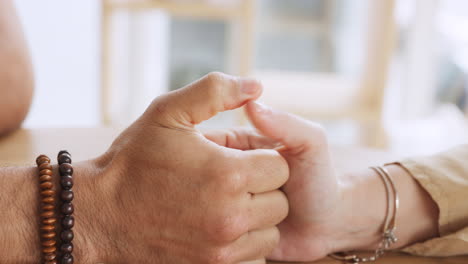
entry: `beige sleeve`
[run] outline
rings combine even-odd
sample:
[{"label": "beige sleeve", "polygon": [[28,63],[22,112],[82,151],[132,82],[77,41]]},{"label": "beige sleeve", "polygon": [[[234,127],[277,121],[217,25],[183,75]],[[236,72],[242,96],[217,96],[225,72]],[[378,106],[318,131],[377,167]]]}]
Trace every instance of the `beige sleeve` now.
[{"label": "beige sleeve", "polygon": [[412,175],[428,192],[439,207],[439,229],[440,237],[436,238],[404,248],[403,251],[408,253],[426,256],[446,256],[463,255],[468,254],[468,145],[464,145],[442,153],[433,156],[407,159],[399,163],[408,170]]}]

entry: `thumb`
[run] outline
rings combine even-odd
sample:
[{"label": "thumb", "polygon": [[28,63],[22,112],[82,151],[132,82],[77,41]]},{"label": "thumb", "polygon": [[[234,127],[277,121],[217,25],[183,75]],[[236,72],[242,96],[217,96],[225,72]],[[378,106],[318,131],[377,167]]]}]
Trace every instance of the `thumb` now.
[{"label": "thumb", "polygon": [[328,150],[328,146],[326,134],[324,130],[320,125],[291,114],[273,109],[257,102],[251,101],[246,106],[246,112],[251,122],[259,132],[268,137],[281,143],[284,147],[283,151],[287,151],[292,154],[298,154],[313,150],[317,155],[321,151],[324,155]]},{"label": "thumb", "polygon": [[254,100],[260,96],[262,92],[261,84],[255,80],[236,77],[220,73],[211,73],[185,87],[156,98],[147,111],[153,121],[161,125],[171,127],[192,127],[214,116],[218,113],[223,111],[235,109],[240,107],[250,100]]}]

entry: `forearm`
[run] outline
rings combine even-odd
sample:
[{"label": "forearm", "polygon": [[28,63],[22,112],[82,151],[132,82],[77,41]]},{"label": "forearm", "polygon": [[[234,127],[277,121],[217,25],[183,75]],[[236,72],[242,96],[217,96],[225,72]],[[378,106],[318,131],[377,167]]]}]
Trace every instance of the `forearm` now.
[{"label": "forearm", "polygon": [[[377,173],[370,169],[366,169],[361,172],[346,174],[344,182],[346,189],[344,196],[346,200],[348,211],[349,228],[346,237],[343,242],[342,246],[344,250],[375,250],[382,238],[382,232],[387,206],[387,198],[384,183]],[[392,245],[392,249],[399,248],[434,237],[438,236],[438,208],[436,204],[429,195],[409,173],[399,166],[396,165],[386,166],[394,182],[399,195],[400,204],[396,219],[396,235],[399,241]]]},{"label": "forearm", "polygon": [[39,192],[37,184],[36,170],[32,167],[25,167],[21,168],[4,168],[0,170],[0,185],[2,190],[0,193],[0,208],[2,212],[0,219],[0,254],[2,257],[2,263],[36,263],[40,258],[40,253],[38,215],[39,215],[38,202]]},{"label": "forearm", "polygon": [[5,134],[19,127],[26,116],[30,107],[33,93],[33,76],[31,62],[27,47],[15,9],[12,0],[5,0],[0,5],[0,99],[0,136]]}]

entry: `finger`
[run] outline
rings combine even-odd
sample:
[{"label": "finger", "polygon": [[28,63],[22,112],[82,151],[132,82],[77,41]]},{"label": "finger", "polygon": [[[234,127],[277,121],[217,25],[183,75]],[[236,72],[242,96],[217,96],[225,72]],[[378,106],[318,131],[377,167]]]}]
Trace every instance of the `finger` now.
[{"label": "finger", "polygon": [[273,226],[275,226],[284,220],[288,214],[289,207],[288,205],[288,201],[285,194],[281,191],[277,190],[261,194],[254,194],[247,199],[251,199],[249,206],[248,218],[249,224],[249,230],[255,230]]},{"label": "finger", "polygon": [[289,176],[289,169],[287,161],[275,150],[257,149],[259,150],[250,150],[243,152],[242,158],[238,165],[240,169],[241,173],[243,173],[247,179],[247,188],[246,192],[255,193],[262,193],[278,189],[285,184]]},{"label": "finger", "polygon": [[275,110],[255,102],[249,102],[246,106],[246,112],[251,122],[260,133],[282,143],[285,149],[283,150],[295,152],[298,154],[304,153],[309,150],[312,150],[317,158],[329,156],[319,154],[328,154],[328,145],[325,131],[321,126],[317,124],[288,113]]},{"label": "finger", "polygon": [[240,107],[250,100],[256,99],[261,95],[262,89],[261,84],[254,80],[235,77],[220,73],[210,73],[204,77],[185,87],[169,93],[157,98],[152,104],[149,109],[149,114],[156,123],[163,126],[193,127],[195,125],[214,116],[219,112],[230,110]]},{"label": "finger", "polygon": [[280,234],[277,227],[270,227],[270,228],[251,231],[247,233],[242,236],[231,245],[232,252],[236,252],[236,258],[237,258],[234,262],[250,261],[259,259],[263,259],[272,252],[277,245],[280,238]]},{"label": "finger", "polygon": [[249,261],[245,261],[238,263],[241,264],[266,264],[266,259],[258,259],[260,260]]},{"label": "finger", "polygon": [[272,139],[265,136],[261,135],[253,129],[243,128],[232,128],[234,129],[218,130],[214,130],[205,132],[204,136],[211,141],[221,146],[242,150],[263,149],[272,149],[278,147],[280,143]]}]

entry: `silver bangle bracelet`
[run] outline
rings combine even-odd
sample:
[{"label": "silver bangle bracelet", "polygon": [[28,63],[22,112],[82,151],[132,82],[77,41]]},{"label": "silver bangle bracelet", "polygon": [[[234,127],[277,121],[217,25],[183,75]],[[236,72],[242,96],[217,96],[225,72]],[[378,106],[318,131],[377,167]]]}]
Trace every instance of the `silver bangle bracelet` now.
[{"label": "silver bangle bracelet", "polygon": [[387,195],[387,211],[384,223],[383,231],[382,236],[382,240],[378,246],[375,250],[373,255],[368,257],[359,257],[358,255],[345,252],[335,253],[329,255],[331,258],[349,263],[358,264],[358,263],[371,262],[376,260],[384,254],[392,244],[397,242],[397,237],[395,236],[396,224],[396,216],[399,206],[399,199],[397,191],[391,176],[387,169],[384,167],[379,166],[377,167],[370,167],[370,169],[374,170],[382,179],[384,183]]}]

